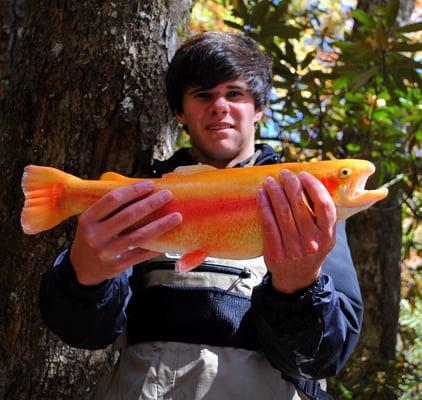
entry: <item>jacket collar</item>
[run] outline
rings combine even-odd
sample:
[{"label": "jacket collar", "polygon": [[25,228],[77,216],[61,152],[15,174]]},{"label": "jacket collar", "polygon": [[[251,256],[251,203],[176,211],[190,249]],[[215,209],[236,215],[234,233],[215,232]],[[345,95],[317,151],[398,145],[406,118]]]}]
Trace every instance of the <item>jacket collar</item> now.
[{"label": "jacket collar", "polygon": [[[191,149],[189,148],[182,148],[177,151],[168,159],[164,161],[157,160],[153,160],[151,175],[154,177],[159,177],[166,173],[174,171],[177,167],[185,165],[195,165],[196,163],[192,156]],[[235,167],[242,167],[256,165],[262,165],[280,163],[280,158],[276,152],[274,151],[272,147],[266,144],[255,144],[255,154],[251,157],[235,165]]]}]

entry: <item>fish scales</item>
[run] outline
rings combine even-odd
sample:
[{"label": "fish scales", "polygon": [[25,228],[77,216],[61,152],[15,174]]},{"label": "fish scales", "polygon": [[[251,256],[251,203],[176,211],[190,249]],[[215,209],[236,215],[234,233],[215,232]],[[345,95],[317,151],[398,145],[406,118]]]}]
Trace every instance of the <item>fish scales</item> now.
[{"label": "fish scales", "polygon": [[[163,252],[174,252],[184,254],[181,261],[185,268],[192,268],[199,264],[208,256],[224,258],[243,259],[256,257],[262,254],[262,240],[256,205],[256,196],[266,177],[271,176],[277,180],[281,169],[288,169],[296,174],[305,171],[313,175],[325,185],[335,204],[338,219],[344,219],[370,207],[387,196],[388,189],[365,190],[365,185],[369,176],[375,172],[375,166],[367,160],[346,159],[303,163],[289,163],[240,168],[218,169],[203,165],[180,167],[161,178],[147,179],[154,181],[156,191],[166,189],[172,192],[173,200],[166,206],[139,222],[144,224],[170,212],[181,212],[183,219],[182,223],[170,231],[151,241],[142,244],[143,248]],[[22,181],[22,187],[26,199],[21,216],[21,225],[26,234],[35,234],[54,227],[67,218],[82,212],[105,194],[116,188],[146,179],[128,178],[115,173],[104,173],[100,180],[84,180],[54,168],[30,165],[26,167]],[[315,216],[314,212],[304,196],[304,201],[308,206],[310,213]]]}]

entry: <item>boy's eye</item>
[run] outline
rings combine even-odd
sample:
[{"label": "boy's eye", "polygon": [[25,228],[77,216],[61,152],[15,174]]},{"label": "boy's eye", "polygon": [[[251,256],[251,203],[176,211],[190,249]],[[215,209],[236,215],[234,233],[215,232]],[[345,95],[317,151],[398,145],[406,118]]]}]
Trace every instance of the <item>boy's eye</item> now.
[{"label": "boy's eye", "polygon": [[234,97],[241,96],[242,94],[241,92],[237,91],[231,91],[227,93],[227,96],[230,97]]}]

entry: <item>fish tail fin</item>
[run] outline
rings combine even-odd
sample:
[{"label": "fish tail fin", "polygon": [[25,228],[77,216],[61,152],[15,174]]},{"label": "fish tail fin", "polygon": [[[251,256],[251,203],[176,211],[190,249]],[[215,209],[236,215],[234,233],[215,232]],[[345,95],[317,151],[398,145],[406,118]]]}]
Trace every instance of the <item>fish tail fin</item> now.
[{"label": "fish tail fin", "polygon": [[72,211],[68,210],[63,207],[63,202],[64,184],[71,179],[79,179],[71,175],[54,168],[34,165],[29,165],[25,167],[22,179],[22,189],[25,196],[25,201],[23,209],[21,213],[21,224],[23,231],[27,234],[36,234],[54,227],[73,214]]}]

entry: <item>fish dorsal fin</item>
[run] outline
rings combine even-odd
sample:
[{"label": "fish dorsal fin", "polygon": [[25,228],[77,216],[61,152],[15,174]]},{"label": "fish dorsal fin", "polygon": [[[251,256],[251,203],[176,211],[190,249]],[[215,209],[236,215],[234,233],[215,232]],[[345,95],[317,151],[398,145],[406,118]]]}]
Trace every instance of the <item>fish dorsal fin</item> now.
[{"label": "fish dorsal fin", "polygon": [[188,175],[215,170],[218,169],[210,165],[202,164],[196,164],[198,165],[193,165],[183,166],[177,167],[173,172],[163,175],[163,177],[165,176],[180,175]]},{"label": "fish dorsal fin", "polygon": [[123,175],[113,172],[106,172],[101,175],[100,180],[105,181],[111,181],[128,182],[132,181],[133,178],[129,178]]}]

